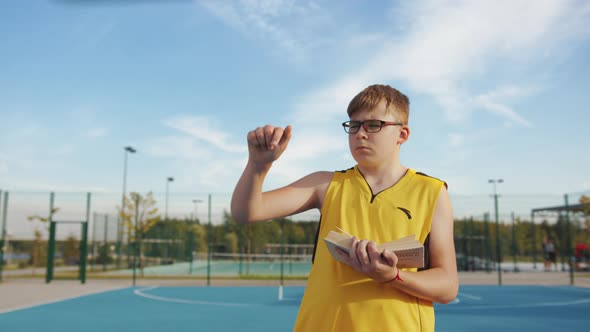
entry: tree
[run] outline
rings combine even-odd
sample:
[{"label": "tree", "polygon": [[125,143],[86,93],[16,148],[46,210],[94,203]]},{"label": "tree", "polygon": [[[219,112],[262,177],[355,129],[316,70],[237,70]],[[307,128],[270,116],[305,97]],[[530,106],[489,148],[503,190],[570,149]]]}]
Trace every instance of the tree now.
[{"label": "tree", "polygon": [[[36,268],[41,260],[42,261],[45,255],[41,255],[46,252],[42,248],[42,243],[43,235],[39,225],[36,225],[34,229],[34,240],[33,247],[31,255],[32,273],[33,277],[35,274]],[[33,215],[27,217],[27,220],[32,222],[37,220],[43,223],[47,223],[55,213],[59,211],[60,207],[55,207],[50,211],[50,215],[47,217],[43,217],[37,214]]]},{"label": "tree", "polygon": [[190,230],[194,235],[195,245],[195,251],[200,252],[206,252],[207,250],[207,236],[206,231],[203,225],[199,224],[192,224]]},{"label": "tree", "polygon": [[[582,204],[586,204],[590,203],[590,197],[585,195],[582,195],[579,200],[579,203]],[[587,213],[590,209],[590,206],[587,206],[586,208]]]},{"label": "tree", "polygon": [[234,232],[225,234],[224,239],[224,245],[227,253],[237,253],[238,249],[238,237]]},{"label": "tree", "polygon": [[154,198],[151,191],[144,196],[136,192],[132,192],[127,196],[125,198],[125,210],[122,211],[119,206],[119,215],[122,221],[122,226],[126,228],[130,237],[131,241],[133,241],[139,250],[141,275],[143,276],[144,260],[144,249],[142,241],[143,235],[145,234],[161,220],[157,206],[157,202]]},{"label": "tree", "polygon": [[287,225],[286,229],[288,237],[287,240],[288,243],[298,244],[305,243],[305,231],[301,225],[296,224],[290,221]]},{"label": "tree", "polygon": [[[584,195],[579,199],[579,203],[585,205],[583,211],[583,212],[586,217],[590,216],[590,197],[585,195]],[[585,223],[587,230],[590,230],[590,219],[588,218],[586,218]]]},{"label": "tree", "polygon": [[64,245],[63,251],[64,261],[65,265],[74,265],[78,264],[79,256],[79,242],[77,238],[74,234],[70,234],[66,239]]}]

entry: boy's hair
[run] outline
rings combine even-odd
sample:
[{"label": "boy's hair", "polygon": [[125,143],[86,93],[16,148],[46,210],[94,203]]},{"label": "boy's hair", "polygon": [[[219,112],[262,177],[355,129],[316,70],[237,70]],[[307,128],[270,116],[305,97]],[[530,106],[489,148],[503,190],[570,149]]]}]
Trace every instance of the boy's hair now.
[{"label": "boy's hair", "polygon": [[409,112],[409,100],[407,96],[388,85],[377,85],[379,84],[369,86],[355,96],[349,104],[347,111],[349,117],[352,118],[353,115],[360,111],[369,110],[375,107],[383,100],[385,100],[387,112],[391,112],[400,116],[398,120],[405,124],[408,124]]}]

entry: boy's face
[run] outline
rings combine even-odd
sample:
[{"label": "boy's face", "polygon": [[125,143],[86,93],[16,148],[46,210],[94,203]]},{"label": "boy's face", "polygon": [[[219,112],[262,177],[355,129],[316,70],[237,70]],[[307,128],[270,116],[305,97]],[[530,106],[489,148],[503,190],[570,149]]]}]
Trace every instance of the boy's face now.
[{"label": "boy's face", "polygon": [[[368,133],[362,126],[356,134],[349,134],[349,145],[352,156],[359,165],[374,166],[378,166],[395,159],[399,150],[396,146],[406,140],[400,141],[400,133],[403,127],[398,125],[383,125],[380,131]],[[394,112],[387,112],[385,100],[372,109],[360,111],[353,115],[351,119],[356,121],[379,120],[391,122],[397,122]]]}]

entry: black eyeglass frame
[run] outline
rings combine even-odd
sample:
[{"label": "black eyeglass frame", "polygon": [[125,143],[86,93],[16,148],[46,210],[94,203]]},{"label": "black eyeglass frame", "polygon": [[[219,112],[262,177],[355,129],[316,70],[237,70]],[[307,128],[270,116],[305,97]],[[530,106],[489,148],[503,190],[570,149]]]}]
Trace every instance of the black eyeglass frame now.
[{"label": "black eyeglass frame", "polygon": [[[361,121],[352,120],[344,122],[342,124],[344,131],[349,134],[355,134],[359,132],[361,125],[366,133],[374,133],[378,132],[382,130],[383,126],[403,126],[404,124],[400,122],[392,122],[374,119],[369,120]],[[379,123],[379,127],[377,130],[373,129],[369,129],[369,124],[376,124]],[[359,125],[354,127],[351,125]],[[355,127],[357,129],[351,129]]]}]

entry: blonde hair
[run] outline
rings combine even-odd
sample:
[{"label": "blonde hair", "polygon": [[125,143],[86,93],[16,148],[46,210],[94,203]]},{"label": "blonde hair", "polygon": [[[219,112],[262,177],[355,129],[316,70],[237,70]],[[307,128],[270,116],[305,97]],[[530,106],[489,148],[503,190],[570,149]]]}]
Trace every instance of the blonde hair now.
[{"label": "blonde hair", "polygon": [[347,110],[348,116],[350,118],[359,111],[370,110],[377,106],[382,100],[385,100],[387,112],[395,113],[401,117],[398,120],[405,124],[408,124],[409,114],[409,98],[402,93],[388,85],[380,85],[376,84],[367,87],[353,98],[349,104]]}]

